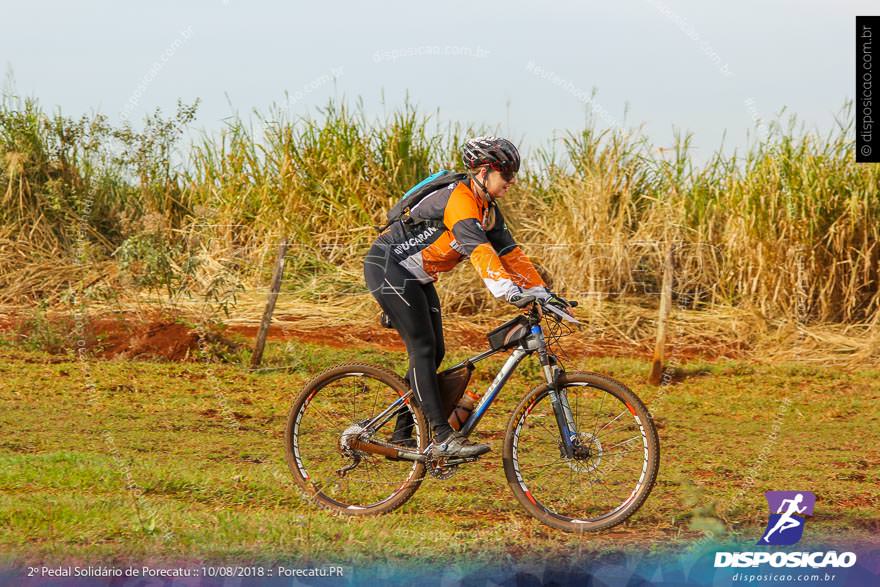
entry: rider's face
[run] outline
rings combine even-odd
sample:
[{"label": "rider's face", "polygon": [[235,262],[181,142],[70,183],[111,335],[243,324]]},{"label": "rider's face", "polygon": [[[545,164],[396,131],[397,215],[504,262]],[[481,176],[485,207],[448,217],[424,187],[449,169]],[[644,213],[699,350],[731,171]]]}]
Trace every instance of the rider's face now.
[{"label": "rider's face", "polygon": [[509,176],[511,180],[506,180],[501,172],[484,167],[484,184],[493,198],[500,198],[505,196],[509,187],[516,183],[516,178],[515,174]]}]

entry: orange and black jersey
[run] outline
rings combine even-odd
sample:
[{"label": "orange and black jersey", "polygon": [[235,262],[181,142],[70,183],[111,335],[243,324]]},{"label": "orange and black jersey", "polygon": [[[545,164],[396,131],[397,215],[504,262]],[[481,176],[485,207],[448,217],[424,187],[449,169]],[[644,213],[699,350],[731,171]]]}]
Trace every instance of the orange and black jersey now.
[{"label": "orange and black jersey", "polygon": [[427,195],[409,212],[413,222],[395,222],[378,237],[376,244],[386,250],[390,261],[398,263],[405,268],[422,284],[435,281],[439,273],[451,270],[465,257],[469,258],[494,297],[506,298],[520,289],[530,294],[546,295],[545,284],[528,258],[514,241],[497,206],[486,202],[472,191],[466,182],[458,182]]}]

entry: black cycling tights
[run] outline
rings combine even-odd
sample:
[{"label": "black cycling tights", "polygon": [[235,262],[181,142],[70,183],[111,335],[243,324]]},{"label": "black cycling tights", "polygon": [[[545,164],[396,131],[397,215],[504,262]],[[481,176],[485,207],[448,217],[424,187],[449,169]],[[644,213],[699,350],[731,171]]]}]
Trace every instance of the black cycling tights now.
[{"label": "black cycling tights", "polygon": [[[409,368],[408,379],[415,393],[416,398],[433,430],[435,438],[442,441],[453,431],[442,411],[436,374],[445,353],[439,298],[432,283],[421,284],[405,269],[387,255],[382,244],[376,243],[370,250],[365,260],[364,269],[366,284],[403,339],[409,356]],[[404,408],[399,414],[396,427],[398,435],[403,429],[409,429],[414,425],[409,411]]]}]

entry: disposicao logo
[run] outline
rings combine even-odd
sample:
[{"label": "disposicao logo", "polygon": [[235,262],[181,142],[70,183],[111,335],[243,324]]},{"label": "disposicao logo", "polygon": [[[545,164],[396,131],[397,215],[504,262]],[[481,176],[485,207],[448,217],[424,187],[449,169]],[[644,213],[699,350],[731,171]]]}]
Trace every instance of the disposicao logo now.
[{"label": "disposicao logo", "polygon": [[806,516],[812,516],[816,498],[812,492],[804,491],[769,491],[765,494],[770,510],[770,514],[766,530],[757,544],[762,546],[771,545],[778,546],[795,544],[802,538]]},{"label": "disposicao logo", "polygon": [[[816,497],[811,491],[769,491],[765,493],[770,513],[767,526],[760,539],[756,544],[762,546],[787,546],[795,544],[802,538],[806,519],[813,514]],[[714,567],[756,567],[765,564],[775,567],[845,568],[854,566],[857,559],[856,554],[852,552],[823,551],[803,552],[780,552],[761,551],[757,552],[715,552]]]}]

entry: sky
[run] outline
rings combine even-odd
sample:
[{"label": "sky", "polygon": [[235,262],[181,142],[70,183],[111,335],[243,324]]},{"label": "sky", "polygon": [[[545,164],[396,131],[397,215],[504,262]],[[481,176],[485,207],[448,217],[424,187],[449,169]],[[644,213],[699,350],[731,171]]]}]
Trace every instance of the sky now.
[{"label": "sky", "polygon": [[0,42],[0,62],[6,70],[6,90],[40,99],[42,106],[74,116],[97,111],[136,124],[157,107],[170,114],[178,101],[202,100],[195,128],[216,133],[235,112],[246,117],[277,104],[294,116],[313,114],[331,98],[361,101],[368,116],[380,118],[410,100],[422,113],[435,115],[440,121],[488,127],[530,150],[582,129],[589,111],[599,127],[640,126],[657,147],[671,146],[675,129],[694,133],[694,158],[700,162],[724,143],[728,150],[745,148],[756,119],[771,120],[784,108],[808,128],[826,132],[835,126],[835,115],[854,94],[854,23],[856,14],[872,14],[872,1],[746,0],[735,2],[668,0],[634,0],[611,3],[562,0],[544,3],[509,0],[503,3],[390,1],[380,2],[246,2],[239,0],[140,3],[87,0],[76,2],[16,2],[3,6],[4,24]]}]

